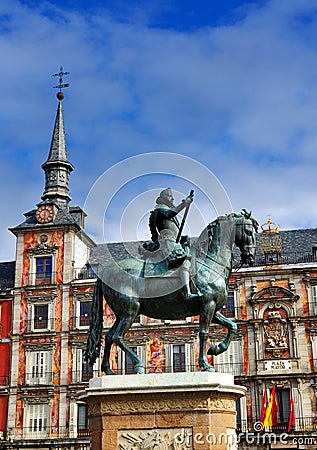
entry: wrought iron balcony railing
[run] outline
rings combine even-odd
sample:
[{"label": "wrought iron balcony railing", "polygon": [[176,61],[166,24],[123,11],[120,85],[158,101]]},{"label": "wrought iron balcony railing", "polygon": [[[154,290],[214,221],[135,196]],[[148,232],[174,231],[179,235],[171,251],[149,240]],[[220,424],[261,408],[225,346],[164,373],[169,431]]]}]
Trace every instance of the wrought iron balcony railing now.
[{"label": "wrought iron balcony railing", "polygon": [[35,370],[35,372],[29,373],[25,373],[25,384],[29,386],[45,385],[49,385],[53,383],[53,373],[52,371],[48,372],[42,372],[38,371],[37,374]]},{"label": "wrought iron balcony railing", "polygon": [[98,275],[98,268],[93,268],[95,269],[88,267],[89,268],[85,267],[84,268],[80,268],[74,269],[75,273],[75,279],[92,279],[97,277]]},{"label": "wrought iron balcony railing", "polygon": [[261,266],[280,265],[284,265],[295,264],[316,262],[317,265],[317,260],[316,255],[314,255],[310,252],[292,252],[277,254],[270,254],[262,255],[258,252],[257,252],[255,261],[253,266]]},{"label": "wrought iron balcony railing", "polygon": [[53,284],[56,284],[56,272],[49,272],[51,273],[44,274],[40,274],[40,277],[38,273],[29,273],[25,278],[22,285],[29,286],[49,286]]},{"label": "wrought iron balcony railing", "polygon": [[[289,434],[313,433],[317,433],[317,419],[314,417],[296,417],[295,421],[296,423],[295,428],[290,431]],[[251,433],[263,432],[260,426],[260,420],[250,421],[245,421],[237,420],[236,428],[238,433],[247,431]],[[269,430],[276,434],[283,433],[287,433],[288,422],[286,419],[283,423],[279,423],[275,426],[266,428]],[[265,427],[264,431],[266,431]]]},{"label": "wrought iron balcony railing", "polygon": [[90,438],[90,433],[88,428],[68,427],[50,427],[48,424],[44,426],[44,417],[42,421],[38,420],[38,425],[31,428],[25,427],[21,429],[9,430],[7,434],[7,440],[11,441],[23,439],[36,440],[40,440],[45,438],[45,440],[61,438],[59,439],[86,438]]},{"label": "wrought iron balcony railing", "polygon": [[[254,266],[286,265],[291,264],[295,264],[316,262],[317,265],[317,256],[312,252],[291,252],[276,254],[269,254],[261,255],[259,251],[257,251]],[[99,268],[97,267],[92,267],[74,268],[74,279],[89,279],[98,277]],[[237,252],[236,258],[237,266],[239,266],[239,256]]]},{"label": "wrought iron balcony railing", "polygon": [[61,323],[61,319],[49,318],[38,318],[36,319],[25,320],[24,323],[24,332],[38,332],[51,331],[55,331],[57,323]]},{"label": "wrought iron balcony railing", "polygon": [[0,292],[1,290],[5,290],[12,289],[14,286],[14,281],[15,280],[11,279],[0,278]]}]

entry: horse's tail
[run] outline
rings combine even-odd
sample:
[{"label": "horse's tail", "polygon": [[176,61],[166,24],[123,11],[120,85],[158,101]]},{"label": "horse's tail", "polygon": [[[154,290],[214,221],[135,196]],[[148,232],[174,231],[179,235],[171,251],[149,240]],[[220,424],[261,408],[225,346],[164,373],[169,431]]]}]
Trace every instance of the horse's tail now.
[{"label": "horse's tail", "polygon": [[84,354],[84,358],[88,361],[90,366],[94,366],[93,365],[100,354],[101,342],[103,326],[103,303],[102,282],[98,277],[94,287],[92,307],[89,332],[86,349]]}]

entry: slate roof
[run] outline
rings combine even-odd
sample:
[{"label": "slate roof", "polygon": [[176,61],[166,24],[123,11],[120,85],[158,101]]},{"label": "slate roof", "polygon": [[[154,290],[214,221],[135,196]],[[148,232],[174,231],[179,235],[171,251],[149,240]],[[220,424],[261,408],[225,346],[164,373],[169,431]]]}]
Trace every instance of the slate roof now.
[{"label": "slate roof", "polygon": [[46,226],[49,227],[53,225],[69,225],[73,224],[81,226],[81,217],[82,211],[80,207],[76,206],[66,206],[68,207],[59,208],[53,222],[50,222],[46,224],[39,223],[36,218],[35,214],[37,213],[35,209],[25,214],[26,220],[20,224],[15,227],[11,228],[12,231],[16,229],[23,228],[32,228],[36,227],[38,228],[42,228]]},{"label": "slate roof", "polygon": [[0,290],[4,290],[13,288],[14,284],[15,268],[15,261],[12,261],[8,262],[0,262]]},{"label": "slate roof", "polygon": [[[282,239],[282,255],[287,256],[285,261],[297,263],[302,262],[307,262],[309,258],[313,254],[312,249],[315,245],[317,248],[317,228],[311,229],[300,229],[280,231],[279,234]],[[119,260],[132,257],[140,258],[138,251],[138,247],[142,245],[144,241],[139,242],[109,243],[99,244],[95,247],[91,249],[90,264],[95,265],[101,264],[104,265],[113,260]],[[261,265],[263,258],[258,249],[258,243],[261,233],[257,234],[256,265]],[[240,253],[238,248],[234,247],[234,256],[235,262],[238,266],[240,259]],[[194,242],[196,238],[192,238],[191,241]]]}]

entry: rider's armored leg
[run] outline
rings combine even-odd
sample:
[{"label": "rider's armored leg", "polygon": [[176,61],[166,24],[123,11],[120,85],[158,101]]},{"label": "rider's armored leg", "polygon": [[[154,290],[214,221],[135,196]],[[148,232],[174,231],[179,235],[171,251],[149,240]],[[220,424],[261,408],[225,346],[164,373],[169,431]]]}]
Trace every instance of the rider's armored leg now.
[{"label": "rider's armored leg", "polygon": [[186,300],[190,300],[199,298],[200,297],[199,293],[193,294],[190,289],[190,276],[189,272],[190,266],[190,262],[189,258],[186,258],[179,270],[180,277],[182,285],[182,292]]}]

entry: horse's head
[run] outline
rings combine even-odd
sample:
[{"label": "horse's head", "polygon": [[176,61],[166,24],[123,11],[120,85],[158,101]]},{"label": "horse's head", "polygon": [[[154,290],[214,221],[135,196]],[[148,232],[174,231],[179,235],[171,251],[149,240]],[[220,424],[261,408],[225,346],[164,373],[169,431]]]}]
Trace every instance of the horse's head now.
[{"label": "horse's head", "polygon": [[235,219],[236,226],[235,237],[235,243],[239,248],[241,252],[241,260],[242,264],[253,265],[255,257],[256,244],[255,235],[258,229],[259,224],[251,215],[251,211],[249,214],[244,208],[241,214],[237,215]]}]

